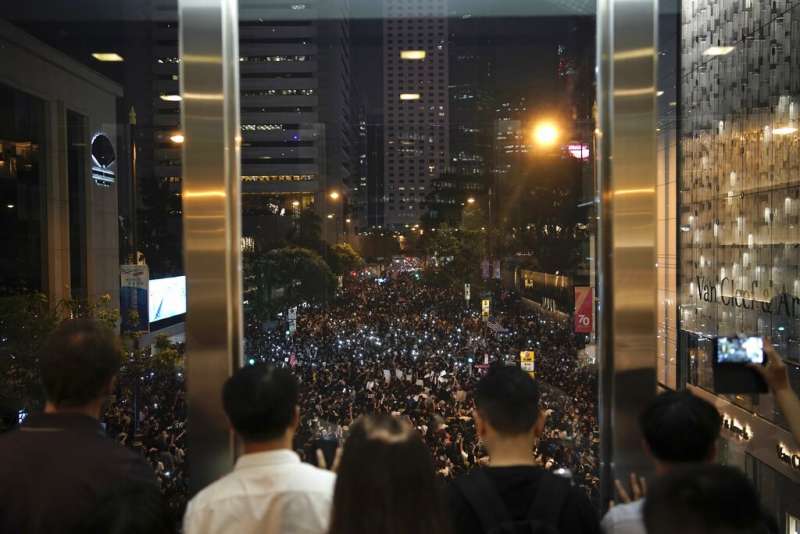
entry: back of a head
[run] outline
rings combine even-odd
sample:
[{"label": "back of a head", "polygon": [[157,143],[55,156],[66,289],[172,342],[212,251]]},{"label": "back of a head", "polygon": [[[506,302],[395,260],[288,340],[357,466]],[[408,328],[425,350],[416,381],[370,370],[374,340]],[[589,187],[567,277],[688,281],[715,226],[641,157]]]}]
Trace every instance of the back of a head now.
[{"label": "back of a head", "polygon": [[40,355],[40,373],[47,400],[55,406],[72,407],[85,405],[103,396],[122,363],[122,353],[118,337],[108,328],[88,319],[76,319],[63,322],[47,339]]},{"label": "back of a head", "polygon": [[741,471],[732,467],[708,464],[695,464],[679,467],[658,480],[649,491],[644,506],[644,520],[648,534],[669,534],[679,531],[685,534],[767,534],[773,531],[772,522],[764,515],[756,489]]},{"label": "back of a head", "polygon": [[282,437],[293,421],[298,404],[299,386],[297,380],[288,369],[266,365],[243,366],[228,379],[223,388],[223,401],[224,409],[235,431],[246,441],[266,441]]},{"label": "back of a head", "polygon": [[669,463],[689,463],[709,461],[714,450],[714,446],[720,434],[722,423],[721,416],[714,406],[687,391],[667,391],[654,398],[647,406],[640,416],[639,423],[645,440],[651,452],[657,460]]},{"label": "back of a head", "polygon": [[330,534],[371,534],[377,532],[388,534],[438,534],[447,532],[448,524],[440,498],[432,459],[429,451],[419,434],[407,420],[382,414],[362,417],[351,426],[349,436],[345,444],[336,482]]},{"label": "back of a head", "polygon": [[509,435],[517,435],[529,432],[535,425],[539,416],[539,400],[540,396],[537,382],[518,366],[502,366],[498,365],[491,368],[487,374],[477,384],[474,391],[474,395],[476,407],[481,416],[500,434]]}]

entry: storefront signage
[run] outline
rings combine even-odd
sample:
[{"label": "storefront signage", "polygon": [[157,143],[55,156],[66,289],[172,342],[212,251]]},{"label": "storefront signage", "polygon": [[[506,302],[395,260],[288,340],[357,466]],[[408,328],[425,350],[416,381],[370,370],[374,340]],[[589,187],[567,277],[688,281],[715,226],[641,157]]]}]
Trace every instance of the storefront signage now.
[{"label": "storefront signage", "polygon": [[784,444],[781,443],[777,445],[777,451],[778,459],[782,462],[786,464],[796,470],[800,471],[800,453],[793,451],[789,450]]},{"label": "storefront signage", "polygon": [[93,138],[91,142],[91,168],[92,178],[97,185],[108,187],[112,185],[115,181],[116,174],[115,169],[116,156],[114,147],[108,136],[103,133],[98,133]]},{"label": "storefront signage", "polygon": [[723,414],[723,428],[736,436],[740,441],[750,441],[753,437],[753,433],[749,425],[740,422],[736,419],[726,414]]},{"label": "storefront signage", "polygon": [[697,297],[704,302],[721,304],[727,306],[752,310],[758,307],[762,312],[777,315],[785,315],[791,318],[800,318],[800,299],[784,291],[774,296],[769,288],[759,288],[758,281],[753,280],[748,289],[737,288],[734,280],[726,277],[716,284],[705,278],[698,276],[696,280],[696,287]]}]

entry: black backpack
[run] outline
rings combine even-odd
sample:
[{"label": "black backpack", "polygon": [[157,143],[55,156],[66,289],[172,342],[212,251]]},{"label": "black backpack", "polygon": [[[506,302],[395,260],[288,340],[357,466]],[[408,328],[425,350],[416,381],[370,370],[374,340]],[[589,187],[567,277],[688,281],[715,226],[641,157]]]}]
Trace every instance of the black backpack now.
[{"label": "black backpack", "polygon": [[570,489],[570,481],[545,472],[540,481],[539,488],[525,520],[514,520],[509,513],[494,484],[482,469],[477,469],[468,475],[456,480],[457,487],[479,519],[484,534],[559,534],[558,521]]}]

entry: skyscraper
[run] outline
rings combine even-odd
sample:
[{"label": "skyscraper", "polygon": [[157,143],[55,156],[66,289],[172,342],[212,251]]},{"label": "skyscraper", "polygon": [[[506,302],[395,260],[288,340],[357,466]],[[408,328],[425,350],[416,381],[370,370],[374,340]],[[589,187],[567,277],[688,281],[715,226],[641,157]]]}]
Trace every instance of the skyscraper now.
[{"label": "skyscraper", "polygon": [[424,210],[424,201],[432,180],[446,170],[449,163],[448,43],[447,0],[433,0],[423,3],[413,3],[402,0],[384,0],[383,42],[384,60],[384,165],[385,225],[392,228],[401,228],[418,222]]},{"label": "skyscraper", "polygon": [[[289,225],[292,216],[304,209],[313,209],[322,219],[323,238],[333,242],[342,233],[347,195],[344,185],[350,175],[353,134],[350,127],[350,86],[348,0],[321,2],[315,0],[293,3],[264,0],[240,7],[240,77],[242,148],[241,152],[243,235],[267,241],[280,238]],[[161,9],[156,43],[166,48],[156,61],[162,72],[158,77],[158,107],[155,120],[160,156],[155,172],[162,182],[173,182],[178,190],[180,168],[175,135],[180,134],[177,49],[169,49],[177,40],[176,12]]]},{"label": "skyscraper", "polygon": [[450,129],[450,153],[449,172],[455,175],[487,178],[491,173],[493,156],[494,83],[494,24],[481,18],[473,18],[467,13],[462,14],[457,12],[450,22],[449,65]]}]

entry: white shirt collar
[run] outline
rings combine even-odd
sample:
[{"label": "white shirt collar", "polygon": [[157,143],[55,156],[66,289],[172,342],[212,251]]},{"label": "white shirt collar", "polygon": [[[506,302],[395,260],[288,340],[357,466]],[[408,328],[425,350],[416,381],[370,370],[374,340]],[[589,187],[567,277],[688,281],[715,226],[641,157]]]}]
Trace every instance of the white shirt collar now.
[{"label": "white shirt collar", "polygon": [[237,461],[235,466],[235,470],[254,467],[258,467],[273,466],[291,464],[298,464],[301,462],[299,457],[295,452],[288,449],[280,449],[280,450],[246,454],[240,457]]}]

